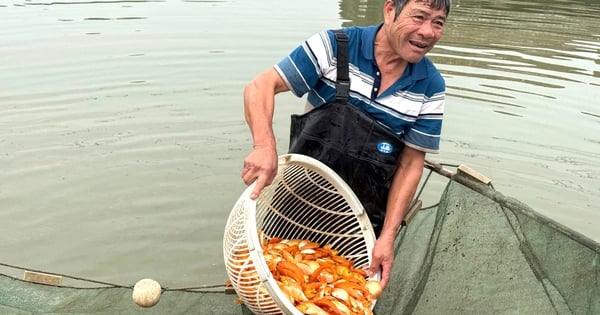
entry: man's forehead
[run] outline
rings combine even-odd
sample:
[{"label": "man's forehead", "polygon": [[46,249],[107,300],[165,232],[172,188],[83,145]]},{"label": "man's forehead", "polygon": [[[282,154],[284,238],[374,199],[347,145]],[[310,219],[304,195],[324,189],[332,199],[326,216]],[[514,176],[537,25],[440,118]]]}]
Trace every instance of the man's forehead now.
[{"label": "man's forehead", "polygon": [[428,0],[410,0],[406,3],[409,4],[417,4],[427,6],[433,9],[438,10],[445,10],[447,9],[446,4],[447,3],[442,1]]},{"label": "man's forehead", "polygon": [[[430,0],[410,0],[405,8],[408,9],[412,12],[416,12],[423,13],[439,15],[445,18],[447,11],[445,7],[434,7],[434,1]],[[438,10],[440,12],[434,12]]]}]

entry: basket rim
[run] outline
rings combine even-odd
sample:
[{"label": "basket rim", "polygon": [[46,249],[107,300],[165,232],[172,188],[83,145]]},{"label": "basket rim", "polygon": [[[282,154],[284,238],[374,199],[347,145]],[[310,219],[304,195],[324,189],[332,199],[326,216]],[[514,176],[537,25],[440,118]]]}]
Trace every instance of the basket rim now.
[{"label": "basket rim", "polygon": [[[249,255],[254,263],[255,270],[264,286],[270,294],[270,298],[274,301],[282,312],[289,315],[304,315],[286,298],[280,298],[285,296],[283,292],[279,287],[268,266],[264,257],[264,253],[259,238],[259,234],[256,225],[256,201],[249,198],[245,201],[246,215],[246,219],[248,223],[246,231],[246,235],[248,240]],[[253,189],[255,183],[248,187]]]},{"label": "basket rim", "polygon": [[[257,201],[261,196],[254,200],[250,198],[250,194],[254,189],[256,184],[256,180],[246,188],[238,200],[242,202],[243,208],[247,210],[245,213],[247,225],[246,228],[246,236],[248,243],[249,254],[261,283],[262,283],[269,293],[271,298],[277,305],[282,312],[289,315],[303,315],[285,296],[269,269],[266,260],[265,260],[256,220],[257,210]],[[370,265],[372,261],[372,252],[376,239],[374,231],[366,212],[359,199],[340,176],[323,163],[311,157],[305,155],[288,153],[278,156],[278,175],[286,167],[293,164],[302,166],[317,172],[326,179],[343,195],[345,200],[356,217],[364,238],[368,255],[367,259]],[[380,271],[368,278],[375,280],[380,280]]]}]

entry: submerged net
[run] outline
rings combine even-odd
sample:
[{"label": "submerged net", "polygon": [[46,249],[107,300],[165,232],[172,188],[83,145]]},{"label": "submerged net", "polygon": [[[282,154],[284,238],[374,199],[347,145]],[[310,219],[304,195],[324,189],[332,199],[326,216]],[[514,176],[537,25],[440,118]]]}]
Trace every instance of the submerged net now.
[{"label": "submerged net", "polygon": [[[539,215],[524,204],[505,196],[459,172],[447,185],[438,206],[420,211],[397,238],[397,256],[391,280],[375,308],[376,315],[403,314],[600,314],[600,244]],[[105,286],[94,288],[61,287],[31,283],[0,273],[0,314],[250,314],[249,310],[235,303],[236,296],[224,294],[224,288],[166,289],[157,305],[148,309],[139,308],[131,299],[132,286]]]},{"label": "submerged net", "polygon": [[538,214],[525,205],[459,172],[448,184],[438,206],[429,210],[421,211],[401,233],[397,241],[397,256],[391,280],[375,308],[377,314],[600,314],[600,244],[593,241]]},{"label": "submerged net", "polygon": [[[133,285],[129,286],[102,284],[94,281],[77,278],[69,279],[73,284],[59,286],[35,283],[23,280],[7,274],[0,274],[0,314],[6,315],[37,314],[91,314],[106,315],[129,314],[192,314],[223,314],[252,314],[236,302],[236,295],[226,294],[225,285],[204,286],[196,288],[164,289],[158,304],[150,308],[143,308],[135,304],[132,299]],[[3,269],[13,269],[16,267],[2,264]]]}]

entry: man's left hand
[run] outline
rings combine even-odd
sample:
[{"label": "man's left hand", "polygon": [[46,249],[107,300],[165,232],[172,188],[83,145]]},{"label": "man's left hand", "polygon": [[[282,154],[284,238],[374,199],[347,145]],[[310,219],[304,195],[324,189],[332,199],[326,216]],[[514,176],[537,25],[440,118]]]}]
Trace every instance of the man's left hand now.
[{"label": "man's left hand", "polygon": [[395,236],[393,235],[387,236],[382,234],[375,243],[372,253],[372,262],[370,267],[369,265],[369,271],[372,275],[379,271],[381,272],[381,285],[383,290],[385,288],[389,280],[394,262],[394,242]]}]

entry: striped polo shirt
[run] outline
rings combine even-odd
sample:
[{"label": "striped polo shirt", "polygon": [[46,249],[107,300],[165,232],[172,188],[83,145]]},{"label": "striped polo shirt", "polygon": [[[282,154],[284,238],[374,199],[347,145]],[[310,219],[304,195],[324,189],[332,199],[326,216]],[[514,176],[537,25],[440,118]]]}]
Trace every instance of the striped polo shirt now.
[{"label": "striped polo shirt", "polygon": [[[426,57],[414,64],[408,64],[402,77],[384,92],[378,95],[378,89],[381,79],[374,57],[374,39],[381,25],[362,27],[356,26],[342,29],[349,37],[349,73],[351,84],[348,102],[367,112],[378,121],[387,126],[404,139],[406,145],[428,153],[438,153],[440,141],[445,100],[445,82],[441,75],[430,60]],[[300,97],[308,93],[307,100],[312,106],[317,107],[335,99],[335,83],[337,75],[336,60],[337,46],[334,33],[330,29],[314,35],[294,50],[285,58],[274,66],[293,93]]]}]

